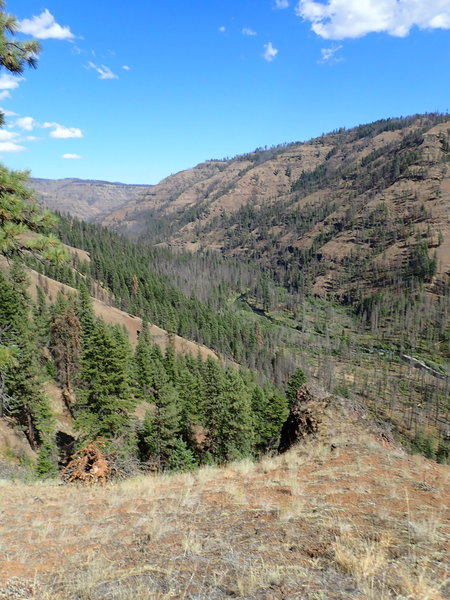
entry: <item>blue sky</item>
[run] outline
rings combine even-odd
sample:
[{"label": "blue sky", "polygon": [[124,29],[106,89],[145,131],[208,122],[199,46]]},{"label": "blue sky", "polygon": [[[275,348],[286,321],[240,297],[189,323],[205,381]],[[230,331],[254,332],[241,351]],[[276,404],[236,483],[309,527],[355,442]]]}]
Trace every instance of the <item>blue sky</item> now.
[{"label": "blue sky", "polygon": [[0,161],[12,168],[31,170],[32,176],[50,178],[74,177],[134,183],[155,183],[166,176],[211,158],[229,157],[263,146],[307,139],[343,126],[349,127],[381,118],[435,111],[446,112],[450,105],[450,0],[131,0],[126,3],[115,0],[30,0],[19,2],[8,1],[6,9],[20,19],[20,39],[38,38],[43,46],[37,71],[27,70],[20,79],[0,71],[0,106],[7,114],[7,125],[0,132]]}]

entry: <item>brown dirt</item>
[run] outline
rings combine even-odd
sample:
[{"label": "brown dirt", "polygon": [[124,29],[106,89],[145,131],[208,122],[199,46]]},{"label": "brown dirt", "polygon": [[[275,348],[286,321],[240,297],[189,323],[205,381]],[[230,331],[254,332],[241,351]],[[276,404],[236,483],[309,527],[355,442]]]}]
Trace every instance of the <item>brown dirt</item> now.
[{"label": "brown dirt", "polygon": [[347,412],[347,422],[335,418],[342,414],[340,404],[334,412],[324,404],[321,417],[322,429],[317,436],[277,458],[266,458],[256,465],[245,461],[222,469],[206,467],[194,474],[140,477],[101,488],[68,487],[51,484],[3,484],[1,490],[0,559],[4,567],[0,573],[0,599],[25,597],[39,600],[174,599],[209,600],[231,598],[290,600],[442,600],[449,597],[450,501],[449,468],[416,456],[409,456],[370,427],[356,405]]},{"label": "brown dirt", "polygon": [[[92,298],[95,315],[101,317],[105,322],[118,325],[125,326],[130,338],[130,342],[135,345],[137,341],[138,333],[142,328],[142,320],[137,317],[109,305],[105,302],[96,298]],[[35,299],[36,295],[36,289],[38,286],[44,289],[46,294],[47,299],[51,302],[55,301],[59,292],[67,294],[77,294],[76,289],[51,279],[32,270],[29,270],[30,277],[32,282],[30,292]],[[179,353],[189,353],[195,355],[199,352],[204,359],[209,356],[218,358],[215,352],[206,347],[176,335],[174,338],[175,350]],[[153,324],[151,328],[152,340],[164,350],[168,342],[168,333],[163,329]]]}]

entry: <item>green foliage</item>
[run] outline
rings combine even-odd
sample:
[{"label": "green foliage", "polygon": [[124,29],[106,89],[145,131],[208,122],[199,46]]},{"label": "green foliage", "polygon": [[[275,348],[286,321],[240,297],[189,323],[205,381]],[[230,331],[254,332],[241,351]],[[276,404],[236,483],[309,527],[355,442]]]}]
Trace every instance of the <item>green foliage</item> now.
[{"label": "green foliage", "polygon": [[224,375],[222,390],[218,396],[214,398],[211,407],[207,405],[207,426],[210,438],[209,443],[209,450],[212,456],[220,462],[240,459],[251,455],[254,448],[254,437],[251,400],[250,394],[237,370],[233,369],[227,369]]},{"label": "green foliage", "polygon": [[[25,185],[28,174],[24,172],[12,171],[0,164],[0,254],[11,256],[26,250],[36,253],[46,259],[56,261],[56,262],[66,260],[67,253],[57,238],[47,232],[57,223],[55,217],[48,211],[41,211],[37,205],[32,203],[32,193]],[[33,232],[39,235],[35,236],[28,235]]]},{"label": "green foliage", "polygon": [[21,264],[13,263],[8,276],[0,271],[0,331],[3,338],[0,355],[0,416],[8,415],[24,432],[32,448],[38,451],[37,473],[41,475],[54,473],[57,468],[57,457],[55,441],[55,419],[49,402],[42,389],[42,382],[38,358],[39,354],[36,333],[29,317],[31,313],[31,301],[26,290],[28,282]]},{"label": "green foliage", "polygon": [[430,257],[428,253],[428,245],[424,242],[420,242],[410,249],[410,256],[408,264],[408,272],[414,277],[421,281],[427,282],[431,281],[437,270],[437,256]]},{"label": "green foliage", "polygon": [[293,374],[289,378],[285,393],[287,398],[289,407],[293,405],[296,400],[297,396],[297,391],[306,383],[307,379],[305,374],[303,370],[298,367]]},{"label": "green foliage", "polygon": [[76,418],[76,424],[84,439],[92,441],[98,437],[103,437],[108,439],[121,434],[129,423],[130,413],[134,405],[129,384],[129,375],[127,357],[130,353],[127,345],[114,329],[97,320],[92,331],[84,343],[81,362],[80,379],[80,389],[77,395]]},{"label": "green foliage", "polygon": [[58,473],[58,469],[57,458],[55,450],[55,445],[51,443],[45,442],[39,447],[38,455],[35,467],[35,471],[37,475],[41,478],[55,477]]},{"label": "green foliage", "polygon": [[278,446],[281,429],[288,416],[289,411],[287,398],[274,389],[255,387],[251,399],[253,418],[253,425],[255,440],[255,447],[258,453],[262,453],[275,450]]},{"label": "green foliage", "polygon": [[193,452],[188,448],[186,443],[181,439],[177,438],[174,442],[168,461],[168,468],[172,471],[185,472],[194,470],[197,466],[197,465]]},{"label": "green foliage", "polygon": [[25,67],[37,68],[37,56],[40,51],[40,45],[37,40],[23,41],[18,41],[12,37],[19,29],[19,25],[16,17],[5,12],[5,0],[0,0],[0,66],[13,73],[21,74]]},{"label": "green foliage", "polygon": [[50,348],[57,371],[58,375],[58,379],[61,384],[69,393],[72,391],[73,381],[78,371],[80,360],[81,347],[80,328],[80,322],[78,318],[75,297],[66,298],[60,293],[53,308],[50,326]]}]

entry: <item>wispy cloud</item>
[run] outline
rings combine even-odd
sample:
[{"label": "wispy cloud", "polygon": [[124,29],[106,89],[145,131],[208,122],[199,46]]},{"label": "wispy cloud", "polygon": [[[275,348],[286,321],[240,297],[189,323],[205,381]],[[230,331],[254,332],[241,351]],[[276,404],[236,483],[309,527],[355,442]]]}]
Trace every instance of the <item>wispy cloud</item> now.
[{"label": "wispy cloud", "polygon": [[219,32],[221,32],[222,33],[226,31],[226,27],[224,26],[220,26],[219,28]]},{"label": "wispy cloud", "polygon": [[242,34],[248,36],[256,36],[257,34],[255,31],[250,28],[244,27],[242,30]]},{"label": "wispy cloud", "polygon": [[0,75],[0,90],[12,90],[18,88],[20,84],[20,82],[24,80],[24,78],[5,73]]},{"label": "wispy cloud", "polygon": [[330,64],[343,61],[341,57],[337,57],[336,54],[343,46],[341,45],[331,47],[327,48],[321,48],[321,58],[320,63],[326,63]]},{"label": "wispy cloud", "polygon": [[27,148],[13,142],[6,141],[4,142],[0,142],[0,152],[9,153],[15,153],[25,151]]},{"label": "wispy cloud", "polygon": [[31,35],[36,38],[41,39],[49,39],[70,40],[75,38],[75,36],[71,31],[69,26],[62,26],[57,23],[54,16],[50,13],[48,9],[45,9],[40,15],[34,16],[30,19],[25,19],[19,23],[20,31],[23,33]]},{"label": "wispy cloud", "polygon": [[8,141],[14,139],[18,137],[18,133],[11,131],[6,130],[4,129],[0,129],[0,141]]},{"label": "wispy cloud", "polygon": [[[14,112],[7,109],[1,108],[0,106],[0,112],[3,113],[4,116],[9,117],[17,116],[17,113]],[[1,98],[1,93],[0,96]]]},{"label": "wispy cloud", "polygon": [[264,49],[263,57],[266,61],[271,62],[275,58],[278,53],[278,49],[274,48],[271,42],[267,42],[269,43],[265,44],[264,45],[265,51]]},{"label": "wispy cloud", "polygon": [[282,9],[286,9],[288,8],[290,4],[289,0],[275,0],[274,3],[274,8],[279,10]]},{"label": "wispy cloud", "polygon": [[54,129],[50,132],[49,137],[57,139],[80,138],[84,137],[81,129],[74,127],[66,127],[57,123],[51,122],[47,122],[42,125],[42,127],[46,128],[50,128]]},{"label": "wispy cloud", "polygon": [[[11,95],[9,91],[3,91],[1,92],[0,93],[0,100],[8,99],[11,98]],[[3,114],[6,114],[5,111],[1,111],[5,113]]]},{"label": "wispy cloud", "polygon": [[124,65],[123,64],[122,69],[126,71],[130,71],[131,69],[131,67],[127,65]]},{"label": "wispy cloud", "polygon": [[61,158],[66,159],[75,159],[75,160],[79,159],[83,159],[84,158],[80,155],[76,154],[67,153],[61,155]]},{"label": "wispy cloud", "polygon": [[108,67],[104,65],[97,65],[90,61],[89,60],[87,67],[88,69],[92,69],[96,71],[99,75],[99,78],[104,80],[111,79],[118,79],[118,76],[112,72],[112,70]]},{"label": "wispy cloud", "polygon": [[300,0],[296,8],[296,14],[306,21],[310,21],[312,30],[319,36],[325,39],[333,39],[337,40],[360,37],[374,32],[383,33],[398,37],[404,37],[408,35],[411,29],[415,26],[421,29],[450,29],[450,0],[429,0],[425,1],[415,0],[359,0],[328,0],[324,3],[311,0]]}]

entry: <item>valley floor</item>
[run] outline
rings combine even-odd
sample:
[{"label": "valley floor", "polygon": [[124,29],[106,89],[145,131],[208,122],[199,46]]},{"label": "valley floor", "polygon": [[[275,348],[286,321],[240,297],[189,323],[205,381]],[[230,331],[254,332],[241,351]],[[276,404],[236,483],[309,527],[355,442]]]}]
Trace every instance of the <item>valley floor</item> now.
[{"label": "valley floor", "polygon": [[243,598],[263,600],[388,600],[442,600],[450,597],[450,562],[449,468],[417,456],[409,456],[379,433],[349,427],[296,447],[280,457],[262,459],[261,463],[240,462],[224,468],[204,468],[193,474],[139,477],[100,488],[72,487],[49,483],[29,484],[2,482],[0,489],[0,600],[23,598],[41,600],[158,600],[173,598],[204,600]]}]

